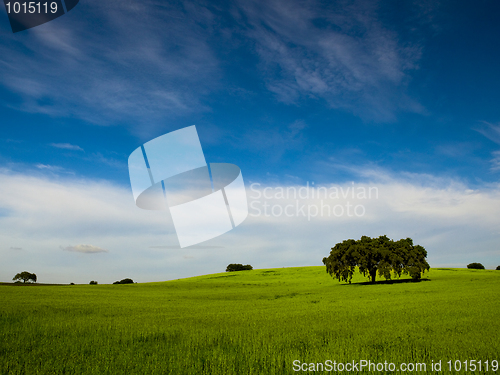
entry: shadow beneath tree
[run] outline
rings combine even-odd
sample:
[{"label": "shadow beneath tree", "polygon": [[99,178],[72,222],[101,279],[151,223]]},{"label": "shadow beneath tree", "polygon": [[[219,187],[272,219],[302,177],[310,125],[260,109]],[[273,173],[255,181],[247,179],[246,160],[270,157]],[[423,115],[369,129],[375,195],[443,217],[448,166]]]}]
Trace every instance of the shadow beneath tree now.
[{"label": "shadow beneath tree", "polygon": [[369,282],[370,281],[365,282],[341,284],[341,285],[345,286],[352,285],[356,285],[360,286],[365,285],[373,285],[394,284],[414,283],[418,283],[426,281],[431,281],[431,279],[426,278],[424,279],[417,280],[409,279],[403,279],[387,280],[375,281],[375,283]]}]

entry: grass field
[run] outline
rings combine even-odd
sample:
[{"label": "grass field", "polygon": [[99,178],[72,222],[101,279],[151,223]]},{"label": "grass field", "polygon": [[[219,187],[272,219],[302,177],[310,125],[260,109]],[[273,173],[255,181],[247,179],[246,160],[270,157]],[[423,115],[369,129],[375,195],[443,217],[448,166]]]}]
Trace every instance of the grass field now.
[{"label": "grass field", "polygon": [[[301,267],[224,273],[158,283],[122,285],[16,286],[0,285],[0,373],[5,374],[294,374],[293,363],[338,362],[369,360],[373,363],[426,363],[426,373],[449,373],[447,361],[462,360],[460,374],[484,373],[486,360],[490,369],[493,360],[500,360],[500,271],[455,269],[433,269],[425,275],[426,281],[370,285],[358,284],[367,280],[358,274],[350,285],[335,281],[326,273],[324,267]],[[482,372],[465,371],[463,361],[482,361]],[[442,360],[442,371],[431,371],[431,363]]]}]

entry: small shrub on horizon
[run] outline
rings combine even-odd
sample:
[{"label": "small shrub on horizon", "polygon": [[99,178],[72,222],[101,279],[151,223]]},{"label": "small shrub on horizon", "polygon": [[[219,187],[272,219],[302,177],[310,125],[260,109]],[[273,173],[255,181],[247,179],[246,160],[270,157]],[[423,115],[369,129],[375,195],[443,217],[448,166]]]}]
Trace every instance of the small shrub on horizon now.
[{"label": "small shrub on horizon", "polygon": [[496,270],[500,270],[500,265],[496,267]]},{"label": "small shrub on horizon", "polygon": [[92,282],[91,280],[89,284],[92,285],[96,285],[99,283],[96,281],[92,280]]},{"label": "small shrub on horizon", "polygon": [[473,262],[475,263],[471,263],[467,265],[467,268],[470,269],[485,269],[485,268],[481,263]]},{"label": "small shrub on horizon", "polygon": [[254,268],[250,265],[234,264],[229,264],[226,269],[226,272],[230,272],[247,270],[251,270]]}]

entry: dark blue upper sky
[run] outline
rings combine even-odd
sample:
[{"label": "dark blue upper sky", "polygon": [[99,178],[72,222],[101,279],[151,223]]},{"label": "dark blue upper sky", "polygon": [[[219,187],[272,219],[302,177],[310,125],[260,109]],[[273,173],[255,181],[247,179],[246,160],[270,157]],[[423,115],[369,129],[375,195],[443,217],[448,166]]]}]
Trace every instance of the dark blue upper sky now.
[{"label": "dark blue upper sky", "polygon": [[[363,166],[380,167],[395,172],[427,173],[457,177],[473,186],[497,180],[500,107],[499,102],[500,6],[497,1],[387,2],[340,1],[336,2],[287,1],[197,2],[110,2],[82,1],[72,12],[45,25],[12,35],[6,15],[0,20],[1,108],[1,162],[17,170],[48,166],[58,171],[128,183],[126,158],[140,143],[173,130],[196,123],[208,160],[231,160],[242,167],[247,177],[260,180],[273,175],[280,181],[287,175],[322,182],[357,179],[347,167]],[[62,144],[74,145],[74,149],[53,146]]]}]

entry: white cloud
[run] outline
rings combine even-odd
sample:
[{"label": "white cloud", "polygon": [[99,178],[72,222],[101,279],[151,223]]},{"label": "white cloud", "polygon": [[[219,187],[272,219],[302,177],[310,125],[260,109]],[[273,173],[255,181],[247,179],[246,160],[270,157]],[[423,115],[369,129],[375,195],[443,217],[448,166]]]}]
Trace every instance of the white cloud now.
[{"label": "white cloud", "polygon": [[[341,2],[334,6],[321,1],[273,0],[244,1],[213,13],[206,4],[176,3],[159,3],[155,1],[125,2],[91,0],[78,5],[79,17],[65,17],[37,27],[22,37],[4,38],[0,43],[0,63],[3,73],[0,83],[20,96],[21,100],[7,104],[28,112],[79,118],[89,122],[106,125],[126,123],[142,136],[151,135],[158,121],[209,110],[202,102],[210,94],[221,89],[224,65],[234,70],[229,59],[222,64],[217,56],[221,49],[227,57],[231,48],[237,55],[241,46],[249,47],[248,53],[258,53],[262,62],[261,66],[267,86],[284,103],[298,103],[300,99],[312,97],[326,100],[332,107],[345,109],[365,119],[380,121],[394,120],[399,111],[424,112],[422,106],[406,92],[412,70],[418,68],[421,51],[418,45],[401,42],[400,36],[379,23],[375,6],[363,1]],[[245,90],[239,87],[235,88],[226,79],[224,91]],[[222,18],[233,16],[235,20]]]},{"label": "white cloud", "polygon": [[44,170],[54,174],[62,173],[75,175],[74,174],[74,172],[62,167],[58,166],[51,165],[39,163],[35,165],[35,167],[41,170]]},{"label": "white cloud", "polygon": [[332,107],[345,109],[365,119],[376,121],[393,121],[399,111],[423,113],[425,109],[405,93],[410,71],[417,68],[421,53],[419,46],[400,43],[398,35],[384,27],[377,19],[377,10],[374,4],[362,1],[344,2],[332,6],[316,1],[295,1],[271,0],[272,1],[240,2],[250,25],[247,33],[256,40],[257,51],[262,59],[268,86],[284,103],[295,103],[306,97],[324,98]]},{"label": "white cloud", "polygon": [[21,104],[9,104],[27,112],[47,114],[53,116],[70,116],[94,123],[108,125],[118,122],[132,124],[138,133],[151,131],[153,120],[206,110],[199,99],[214,86],[218,75],[217,60],[207,44],[208,35],[203,27],[211,20],[203,15],[202,7],[186,9],[174,4],[159,4],[153,1],[144,1],[139,3],[103,2],[92,0],[78,5],[79,17],[65,17],[37,27],[22,37],[3,38],[0,44],[0,64],[3,72],[0,83],[19,95],[22,99]]},{"label": "white cloud", "polygon": [[241,142],[240,138],[231,140],[234,147],[246,149],[254,151],[256,150],[261,154],[266,151],[268,160],[278,159],[282,157],[285,152],[290,151],[300,151],[304,149],[306,144],[306,138],[303,131],[309,126],[302,120],[297,120],[290,124],[287,124],[281,128],[271,127],[268,123],[261,126],[257,125],[247,130],[244,135],[245,142]]},{"label": "white cloud", "polygon": [[[139,282],[157,281],[224,271],[228,263],[250,264],[256,268],[313,265],[321,265],[321,260],[337,242],[350,238],[359,238],[363,235],[376,236],[385,234],[394,239],[410,237],[427,249],[431,266],[463,266],[476,260],[490,267],[497,267],[500,254],[497,244],[500,233],[500,188],[496,186],[474,191],[458,181],[446,180],[427,175],[395,176],[381,170],[376,171],[383,177],[378,181],[376,173],[363,172],[370,182],[324,186],[339,188],[339,198],[311,197],[304,199],[284,198],[275,195],[277,184],[265,191],[269,199],[263,199],[265,184],[259,187],[261,198],[248,186],[250,216],[234,230],[197,246],[180,249],[168,211],[147,211],[136,208],[130,189],[103,181],[38,177],[0,170],[0,207],[7,213],[0,217],[0,256],[2,260],[0,281],[9,281],[19,269],[27,269],[38,274],[41,282],[87,283],[93,279],[105,284],[128,276]],[[332,208],[337,205],[344,206],[344,215],[314,214],[307,218],[308,206],[321,208],[322,204]],[[364,199],[351,193],[353,188],[375,186],[378,190],[378,198]],[[60,251],[61,244],[80,244],[66,247],[74,251],[107,249],[98,256],[75,256],[69,251]],[[358,205],[363,205],[365,214],[357,217],[353,208]],[[292,216],[271,214],[284,211],[287,205],[294,207],[287,212]],[[282,187],[299,189],[301,185],[291,184]],[[268,204],[268,217],[263,212],[264,204]],[[22,248],[24,251],[13,251],[9,248]],[[261,208],[261,214],[257,215],[256,207]],[[343,198],[341,188],[348,192]],[[347,204],[351,205],[349,217]]]},{"label": "white cloud", "polygon": [[[475,130],[496,144],[500,144],[500,124],[494,124],[486,122],[482,122],[481,126],[474,129]],[[491,164],[490,171],[496,172],[500,170],[500,151],[493,151],[492,154],[493,158],[489,160]]]},{"label": "white cloud", "polygon": [[494,124],[486,122],[482,122],[482,126],[479,127],[475,129],[478,132],[495,143],[500,144],[500,124]]},{"label": "white cloud", "polygon": [[77,252],[91,254],[104,252],[108,252],[109,251],[102,248],[96,246],[90,245],[80,244],[82,245],[70,246],[64,247],[63,250],[73,252]]},{"label": "white cloud", "polygon": [[[240,231],[248,231],[248,241],[241,240],[241,246],[254,247],[263,250],[261,261],[267,266],[279,266],[280,255],[275,261],[272,256],[282,253],[281,261],[288,265],[321,264],[320,261],[334,244],[348,238],[359,238],[363,235],[376,236],[385,234],[394,239],[410,237],[428,249],[431,266],[454,266],[463,267],[476,258],[492,267],[497,263],[500,252],[496,244],[500,235],[500,219],[497,213],[500,209],[500,195],[498,186],[488,190],[472,190],[455,181],[437,183],[437,179],[425,181],[428,176],[416,176],[412,178],[388,176],[379,182],[375,178],[371,184],[355,184],[356,187],[378,187],[379,199],[359,199],[350,195],[345,198],[331,199],[260,199],[260,203],[253,206],[261,209],[261,216],[249,218]],[[358,204],[364,207],[365,215],[356,217],[354,209]],[[334,206],[342,207],[337,213],[344,211],[344,215],[336,216],[332,213]],[[268,204],[267,210],[269,217],[263,214],[264,203]],[[291,217],[287,217],[285,209],[288,205]],[[351,204],[350,217],[347,212],[347,204]],[[343,189],[348,189],[350,184],[342,184]],[[254,238],[250,232],[258,233]],[[332,210],[330,215],[326,205]],[[312,214],[308,219],[308,209]],[[251,208],[249,212],[258,213]],[[321,216],[322,206],[325,212]],[[358,208],[358,213],[364,212]]]},{"label": "white cloud", "polygon": [[500,151],[494,151],[493,153],[492,151],[493,159],[490,161],[492,165],[491,168],[492,171],[499,171],[500,169]]},{"label": "white cloud", "polygon": [[84,151],[81,147],[77,145],[73,145],[68,143],[51,143],[50,146],[57,148],[72,150],[80,151]]}]

